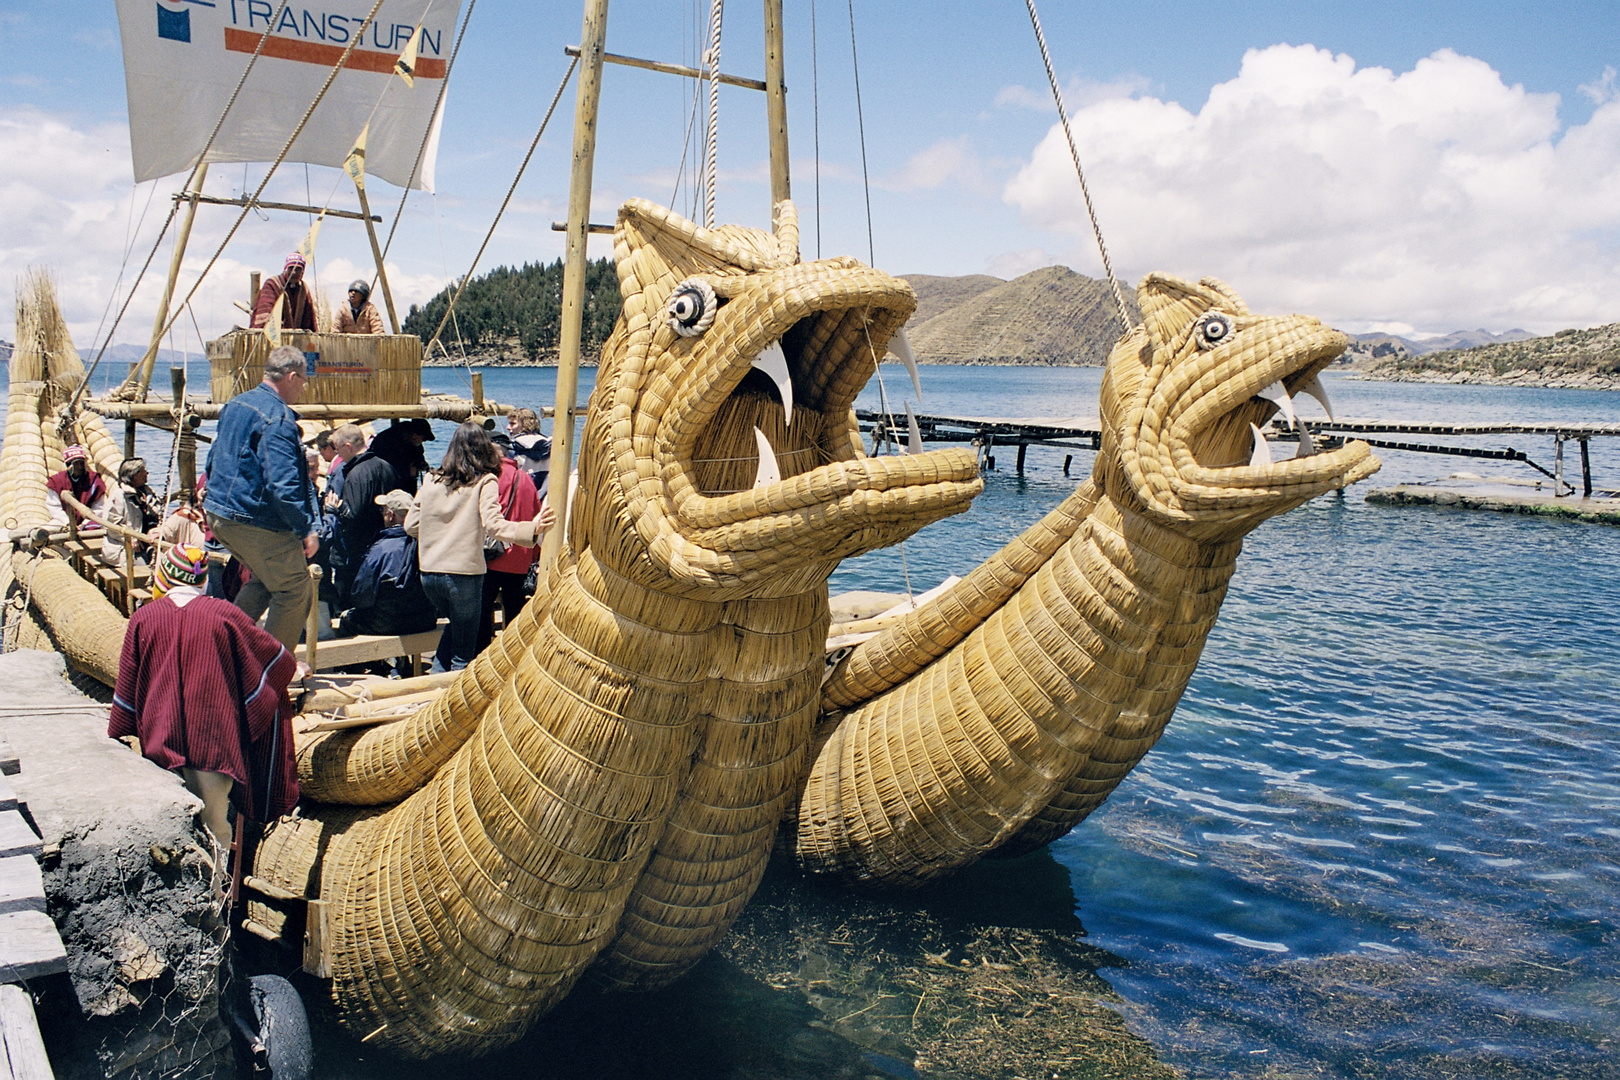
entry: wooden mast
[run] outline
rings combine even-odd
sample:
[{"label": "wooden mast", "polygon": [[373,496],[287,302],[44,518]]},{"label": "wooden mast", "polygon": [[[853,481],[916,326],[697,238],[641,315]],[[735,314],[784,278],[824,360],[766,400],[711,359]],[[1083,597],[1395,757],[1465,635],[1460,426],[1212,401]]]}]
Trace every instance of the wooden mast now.
[{"label": "wooden mast", "polygon": [[555,478],[547,498],[556,511],[557,522],[544,538],[542,561],[549,566],[560,552],[568,520],[578,374],[581,345],[591,190],[608,6],[608,0],[587,0],[581,36],[581,66],[576,108],[562,296],[558,370],[551,457]]},{"label": "wooden mast", "polygon": [[765,53],[767,109],[773,227],[776,206],[791,197],[784,69],[782,0],[764,0]]},{"label": "wooden mast", "polygon": [[207,162],[198,165],[192,185],[179,197],[188,201],[176,242],[167,279],[154,326],[151,342],[139,365],[137,378],[139,399],[144,401],[153,371],[162,333],[168,322],[169,308],[191,231],[198,203],[197,196],[201,193],[208,170]]}]

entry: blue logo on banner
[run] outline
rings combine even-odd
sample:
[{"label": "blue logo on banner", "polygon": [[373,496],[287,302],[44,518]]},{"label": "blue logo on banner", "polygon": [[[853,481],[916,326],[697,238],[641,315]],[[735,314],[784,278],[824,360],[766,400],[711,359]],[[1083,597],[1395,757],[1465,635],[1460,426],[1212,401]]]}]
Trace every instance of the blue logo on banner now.
[{"label": "blue logo on banner", "polygon": [[304,355],[306,362],[306,373],[307,377],[312,378],[316,377],[320,353],[317,351],[305,351]]},{"label": "blue logo on banner", "polygon": [[188,43],[191,41],[190,10],[171,11],[160,5],[157,8],[157,33],[159,38]]}]

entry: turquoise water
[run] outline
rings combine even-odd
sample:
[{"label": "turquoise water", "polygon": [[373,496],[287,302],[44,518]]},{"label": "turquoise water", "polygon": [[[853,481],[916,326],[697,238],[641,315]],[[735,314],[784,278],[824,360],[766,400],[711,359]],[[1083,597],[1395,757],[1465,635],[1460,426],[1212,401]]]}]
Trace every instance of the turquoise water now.
[{"label": "turquoise water", "polygon": [[[1100,812],[1053,846],[1020,895],[985,897],[986,874],[935,890],[926,903],[972,904],[975,920],[1016,925],[1033,909],[1073,912],[1065,930],[1118,959],[1101,972],[1123,1000],[1116,1007],[1166,1061],[1193,1076],[1620,1076],[1620,736],[1620,529],[1489,513],[1366,505],[1366,487],[1437,478],[1455,470],[1536,479],[1526,465],[1382,451],[1384,471],[1348,494],[1323,497],[1253,533],[1198,671],[1165,737]],[[1008,450],[973,509],[892,550],[846,563],[832,588],[922,589],[970,568],[1056,504],[1090,467],[1090,453],[1076,453],[1072,478],[1062,476],[1063,451],[1034,447],[1019,478]],[[1338,415],[1393,419],[1612,421],[1620,417],[1620,396],[1590,392],[1373,383],[1328,376]],[[991,416],[1094,415],[1097,369],[924,368],[924,412]],[[488,369],[485,392],[502,403],[550,404],[553,369]],[[723,1075],[724,1037],[689,1019],[662,1037],[686,1044],[684,1076]],[[1597,485],[1620,488],[1620,439],[1592,443]],[[1475,445],[1515,446],[1550,468],[1551,438],[1515,436],[1474,440]],[[704,966],[691,993],[726,1002],[723,971]],[[466,393],[460,371],[429,370],[429,387]],[[600,1075],[649,1075],[649,1058],[632,1058]],[[890,395],[910,392],[903,371],[883,369]],[[161,461],[166,437],[142,448]],[[876,406],[875,383],[860,404]]]}]

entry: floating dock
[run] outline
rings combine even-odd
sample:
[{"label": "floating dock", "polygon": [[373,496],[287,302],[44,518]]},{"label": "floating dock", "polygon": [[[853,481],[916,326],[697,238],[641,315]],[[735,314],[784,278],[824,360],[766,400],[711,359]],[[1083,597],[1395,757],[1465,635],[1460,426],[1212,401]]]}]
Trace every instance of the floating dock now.
[{"label": "floating dock", "polygon": [[1370,504],[1395,506],[1416,505],[1448,506],[1460,508],[1571,519],[1587,522],[1620,525],[1620,498],[1598,496],[1594,497],[1558,496],[1538,483],[1502,477],[1482,478],[1470,473],[1459,473],[1431,483],[1404,485],[1368,491],[1364,499]]}]

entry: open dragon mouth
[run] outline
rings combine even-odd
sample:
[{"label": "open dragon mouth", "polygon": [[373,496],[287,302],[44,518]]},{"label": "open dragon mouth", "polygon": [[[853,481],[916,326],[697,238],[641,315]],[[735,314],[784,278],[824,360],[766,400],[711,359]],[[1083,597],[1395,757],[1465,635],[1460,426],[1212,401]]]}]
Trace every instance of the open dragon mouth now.
[{"label": "open dragon mouth", "polygon": [[[1249,521],[1279,513],[1327,491],[1342,488],[1373,473],[1381,465],[1364,442],[1351,441],[1332,451],[1320,447],[1300,423],[1298,450],[1289,458],[1266,440],[1262,430],[1278,412],[1296,422],[1295,399],[1313,397],[1332,418],[1332,406],[1319,375],[1348,344],[1346,337],[1309,316],[1254,316],[1224,287],[1207,279],[1197,286],[1156,275],[1144,285],[1150,291],[1162,288],[1159,278],[1184,295],[1172,305],[1162,305],[1152,341],[1153,357],[1136,396],[1136,414],[1126,433],[1134,485],[1147,505],[1177,520]],[[1183,314],[1201,301],[1205,304],[1202,315]],[[1125,361],[1142,367],[1133,350]]]},{"label": "open dragon mouth", "polygon": [[717,309],[713,324],[691,351],[685,376],[656,439],[664,478],[681,523],[708,547],[723,543],[735,550],[779,542],[805,523],[844,521],[886,543],[964,507],[983,486],[971,451],[957,449],[903,457],[867,458],[850,409],[915,304],[905,283],[848,259],[791,266],[746,281],[714,279]]}]

